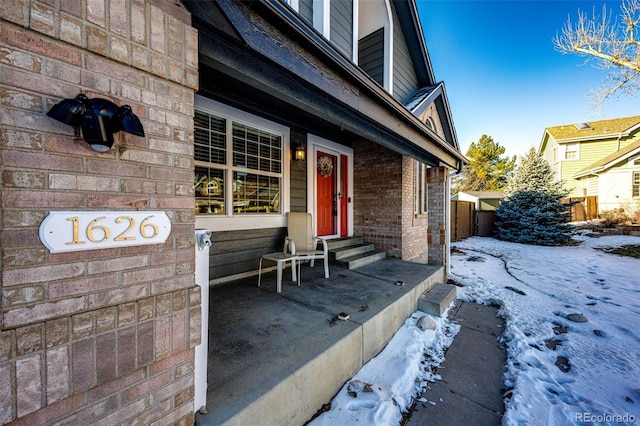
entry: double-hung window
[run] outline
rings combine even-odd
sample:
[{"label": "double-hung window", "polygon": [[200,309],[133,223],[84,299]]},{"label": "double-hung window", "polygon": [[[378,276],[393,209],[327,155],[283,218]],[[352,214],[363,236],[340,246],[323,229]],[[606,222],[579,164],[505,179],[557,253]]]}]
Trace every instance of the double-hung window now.
[{"label": "double-hung window", "polygon": [[633,172],[632,185],[632,196],[635,197],[640,197],[640,172]]},{"label": "double-hung window", "polygon": [[265,122],[257,117],[253,123],[250,115],[242,113],[244,121],[223,113],[212,112],[196,107],[194,118],[194,152],[195,168],[194,173],[195,207],[197,215],[233,217],[254,216],[258,214],[282,216],[283,208],[281,201],[284,183],[285,138],[283,133],[259,125]]},{"label": "double-hung window", "polygon": [[428,166],[418,161],[415,161],[415,171],[414,208],[415,216],[424,215],[428,214],[428,194],[427,177],[426,177]]}]

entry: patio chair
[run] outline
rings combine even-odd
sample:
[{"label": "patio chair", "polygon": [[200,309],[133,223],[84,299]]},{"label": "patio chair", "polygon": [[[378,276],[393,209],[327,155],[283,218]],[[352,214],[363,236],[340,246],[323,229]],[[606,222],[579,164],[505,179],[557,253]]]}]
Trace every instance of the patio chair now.
[{"label": "patio chair", "polygon": [[[325,278],[329,278],[329,268],[328,263],[329,259],[328,252],[328,245],[326,240],[313,235],[313,223],[311,213],[293,212],[287,212],[288,230],[288,234],[285,241],[283,253],[288,253],[297,256],[299,262],[309,260],[312,268],[316,259],[324,259],[324,266]],[[292,266],[292,280],[296,281],[296,268]],[[322,242],[322,250],[318,249],[318,243]]]}]

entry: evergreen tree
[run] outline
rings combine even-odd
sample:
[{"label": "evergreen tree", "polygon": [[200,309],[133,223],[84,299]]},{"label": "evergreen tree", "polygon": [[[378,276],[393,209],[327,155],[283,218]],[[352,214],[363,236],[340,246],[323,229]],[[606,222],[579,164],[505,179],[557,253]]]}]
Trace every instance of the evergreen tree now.
[{"label": "evergreen tree", "polygon": [[540,191],[564,197],[570,192],[564,188],[564,182],[554,180],[552,169],[548,162],[540,155],[536,151],[532,146],[525,156],[521,157],[517,167],[514,172],[508,178],[505,192],[509,195],[522,191]]},{"label": "evergreen tree", "polygon": [[461,176],[454,181],[453,188],[454,192],[471,191],[500,191],[504,189],[508,177],[515,167],[516,157],[503,157],[506,149],[493,140],[490,136],[482,135],[478,142],[472,142],[466,154],[469,160],[468,164],[464,166]]},{"label": "evergreen tree", "polygon": [[496,212],[496,225],[499,231],[499,238],[503,240],[527,244],[548,245],[561,245],[568,244],[571,240],[570,212],[567,204],[560,203],[561,195],[540,191],[530,191],[524,190],[510,195],[507,199],[502,201]]}]

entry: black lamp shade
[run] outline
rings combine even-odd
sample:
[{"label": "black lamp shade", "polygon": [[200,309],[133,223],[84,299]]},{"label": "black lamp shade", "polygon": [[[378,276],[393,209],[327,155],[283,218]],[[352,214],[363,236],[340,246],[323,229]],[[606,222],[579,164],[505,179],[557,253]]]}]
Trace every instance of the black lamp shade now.
[{"label": "black lamp shade", "polygon": [[81,123],[81,116],[87,110],[85,103],[88,99],[84,94],[78,94],[75,99],[65,99],[53,106],[47,113],[47,115],[65,124],[75,127],[79,127]]},{"label": "black lamp shade", "polygon": [[123,131],[139,136],[143,137],[145,136],[143,127],[139,119],[132,111],[131,107],[128,105],[124,105],[119,107],[116,114],[120,119],[121,126]]},{"label": "black lamp shade", "polygon": [[145,136],[142,124],[129,105],[118,106],[114,103],[106,99],[98,98],[89,99],[86,95],[80,94],[74,99],[65,99],[55,105],[46,114],[59,121],[72,126],[81,128],[83,138],[95,151],[105,152],[111,148],[114,142],[113,134],[121,130],[139,136]]}]

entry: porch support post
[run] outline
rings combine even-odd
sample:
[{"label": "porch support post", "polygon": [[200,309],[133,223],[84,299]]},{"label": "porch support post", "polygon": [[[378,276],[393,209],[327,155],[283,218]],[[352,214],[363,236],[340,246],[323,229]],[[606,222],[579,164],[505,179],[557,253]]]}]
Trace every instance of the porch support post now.
[{"label": "porch support post", "polygon": [[428,207],[428,231],[427,235],[428,245],[428,263],[431,264],[444,266],[446,257],[446,205],[448,198],[446,191],[446,183],[448,170],[444,167],[432,167],[427,169]]}]

